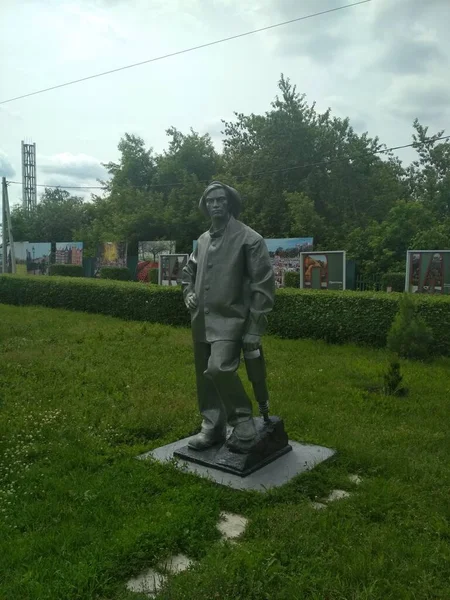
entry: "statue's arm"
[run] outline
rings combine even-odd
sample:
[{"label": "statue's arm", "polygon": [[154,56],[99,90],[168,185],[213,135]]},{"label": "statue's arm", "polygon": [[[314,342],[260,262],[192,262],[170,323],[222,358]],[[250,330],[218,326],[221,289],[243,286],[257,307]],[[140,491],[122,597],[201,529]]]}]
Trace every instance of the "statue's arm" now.
[{"label": "statue's arm", "polygon": [[197,271],[197,252],[198,244],[194,251],[190,256],[187,263],[183,269],[182,274],[182,287],[184,300],[186,305],[191,308],[190,304],[191,304],[190,300],[195,300],[195,283]]},{"label": "statue's arm", "polygon": [[251,293],[250,304],[250,313],[245,334],[255,336],[262,336],[266,330],[267,324],[267,316],[273,308],[275,296],[275,280],[272,265],[265,241],[261,238],[252,244],[246,247],[246,256],[247,270],[250,280],[250,289]]}]

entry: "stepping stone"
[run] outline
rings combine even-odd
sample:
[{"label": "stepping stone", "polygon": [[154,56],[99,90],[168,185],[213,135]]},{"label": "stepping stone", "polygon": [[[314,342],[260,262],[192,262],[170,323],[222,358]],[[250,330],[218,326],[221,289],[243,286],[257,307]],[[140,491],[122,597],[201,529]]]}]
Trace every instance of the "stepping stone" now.
[{"label": "stepping stone", "polygon": [[167,577],[150,568],[136,577],[129,580],[126,585],[127,589],[133,592],[146,594],[150,597],[155,596],[156,594],[167,581]]},{"label": "stepping stone", "polygon": [[242,535],[246,528],[248,521],[245,517],[233,513],[221,512],[220,516],[221,518],[217,526],[224,540],[232,540],[237,538]]},{"label": "stepping stone", "polygon": [[318,510],[322,510],[326,508],[326,505],[320,502],[311,502],[310,505],[313,509]]},{"label": "stepping stone", "polygon": [[357,485],[359,485],[361,482],[362,484],[362,478],[357,475],[349,475],[348,477],[351,482]]},{"label": "stepping stone", "polygon": [[164,572],[167,572],[171,574],[176,574],[185,571],[193,565],[193,561],[188,557],[182,554],[178,554],[180,555],[173,556],[162,562],[158,565],[158,569]]},{"label": "stepping stone", "polygon": [[325,502],[330,502],[350,497],[350,493],[346,491],[337,489],[334,489],[326,499]]}]

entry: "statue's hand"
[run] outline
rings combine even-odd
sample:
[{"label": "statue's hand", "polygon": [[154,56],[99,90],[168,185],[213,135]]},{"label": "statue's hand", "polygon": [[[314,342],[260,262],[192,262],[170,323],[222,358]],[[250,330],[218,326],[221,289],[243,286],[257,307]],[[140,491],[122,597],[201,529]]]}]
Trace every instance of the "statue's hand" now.
[{"label": "statue's hand", "polygon": [[194,310],[197,308],[198,304],[198,300],[196,296],[195,292],[191,292],[187,294],[185,301],[186,307],[190,310]]},{"label": "statue's hand", "polygon": [[253,334],[247,333],[246,333],[243,338],[243,347],[244,351],[250,351],[257,350],[261,345],[261,336]]}]

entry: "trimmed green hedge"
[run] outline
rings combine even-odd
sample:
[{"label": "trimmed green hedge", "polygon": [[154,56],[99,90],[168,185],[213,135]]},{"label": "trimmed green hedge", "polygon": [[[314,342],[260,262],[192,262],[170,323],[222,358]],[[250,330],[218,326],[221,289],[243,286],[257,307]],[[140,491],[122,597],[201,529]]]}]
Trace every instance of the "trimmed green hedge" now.
[{"label": "trimmed green hedge", "polygon": [[109,315],[127,320],[140,320],[179,326],[188,326],[190,321],[189,313],[184,306],[180,288],[139,285],[137,282],[126,282],[89,278],[77,279],[43,276],[0,275],[0,303],[19,305],[35,305]]},{"label": "trimmed green hedge", "polygon": [[124,281],[130,281],[132,278],[131,270],[126,267],[102,267],[100,270],[100,279],[108,279]]},{"label": "trimmed green hedge", "polygon": [[84,274],[82,265],[62,264],[51,264],[49,270],[49,275],[54,276],[83,277]]},{"label": "trimmed green hedge", "polygon": [[[130,320],[141,320],[179,326],[189,326],[190,316],[183,303],[181,287],[145,286],[136,283],[89,279],[74,279],[44,276],[0,275],[0,302],[18,305],[35,305],[104,314]],[[275,306],[270,316],[268,333],[287,338],[306,338],[321,339],[334,343],[352,343],[384,347],[389,329],[397,312],[401,294],[395,293],[282,289],[277,291]],[[418,313],[432,329],[434,337],[434,352],[450,356],[450,296],[416,295]]]},{"label": "trimmed green hedge", "polygon": [[284,275],[284,286],[288,288],[299,288],[300,286],[300,276],[299,272],[290,271],[286,271]]},{"label": "trimmed green hedge", "polygon": [[[307,338],[322,339],[332,343],[353,343],[381,347],[386,345],[387,334],[398,310],[399,302],[402,294],[397,293],[282,289],[277,291],[277,298],[274,309],[269,320],[269,333],[288,338]],[[417,294],[415,298],[417,306],[417,314],[422,316],[434,333],[434,351],[438,354],[450,355],[450,296],[434,296]]]}]

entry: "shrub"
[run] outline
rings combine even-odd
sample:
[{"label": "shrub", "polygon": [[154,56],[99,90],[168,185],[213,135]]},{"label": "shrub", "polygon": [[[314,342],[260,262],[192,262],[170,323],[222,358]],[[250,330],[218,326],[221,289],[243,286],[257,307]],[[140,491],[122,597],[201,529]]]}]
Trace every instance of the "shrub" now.
[{"label": "shrub", "polygon": [[109,279],[125,281],[130,281],[132,278],[131,270],[126,267],[102,267],[100,270],[100,279]]},{"label": "shrub", "polygon": [[51,264],[49,271],[49,275],[56,276],[83,277],[84,273],[83,272],[83,268],[81,265],[61,264]]},{"label": "shrub", "polygon": [[384,376],[383,392],[385,396],[404,396],[407,392],[406,388],[402,386],[403,377],[400,371],[400,363],[398,359],[394,356],[392,356],[389,362],[388,369]]},{"label": "shrub", "polygon": [[[40,276],[0,275],[0,302],[18,305],[36,305],[105,314],[125,319],[147,321],[172,325],[189,326],[190,316],[184,305],[181,288],[177,286],[139,286],[134,283],[84,278],[77,279]],[[381,347],[385,347],[388,332],[396,315],[401,295],[397,293],[305,290],[288,288],[277,290],[274,309],[269,318],[268,333],[287,338],[305,338],[320,339],[335,343],[353,343]],[[421,295],[416,300],[417,314],[424,319],[434,334],[433,352],[450,355],[450,296],[440,296]]]},{"label": "shrub", "polygon": [[300,284],[300,276],[298,272],[292,271],[287,271],[284,275],[284,286],[290,288],[299,288]]},{"label": "shrub", "polygon": [[154,284],[158,284],[159,277],[159,273],[157,268],[150,268],[148,272],[148,282]]},{"label": "shrub", "polygon": [[431,329],[429,328],[424,319],[417,315],[415,302],[410,294],[404,293],[401,298],[399,305],[399,310],[392,324],[387,337],[387,346],[389,350],[405,358],[421,360],[426,360],[430,354],[433,337]]},{"label": "shrub", "polygon": [[381,279],[382,287],[383,291],[386,291],[388,287],[391,287],[393,292],[403,292],[405,288],[405,272],[390,272],[392,273],[387,273],[383,275]]}]

